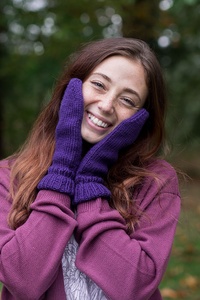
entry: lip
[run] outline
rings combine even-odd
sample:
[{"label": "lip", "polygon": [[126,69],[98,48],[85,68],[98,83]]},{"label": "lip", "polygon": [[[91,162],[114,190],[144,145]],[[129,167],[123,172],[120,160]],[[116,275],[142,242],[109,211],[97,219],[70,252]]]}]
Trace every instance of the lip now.
[{"label": "lip", "polygon": [[[87,121],[89,125],[93,128],[97,129],[101,131],[105,131],[109,129],[110,129],[110,128],[112,125],[112,123],[105,118],[89,111],[85,111]],[[106,127],[101,127],[97,125],[94,124],[90,119],[88,114],[91,114],[92,115],[101,121],[107,124],[109,125]]]}]

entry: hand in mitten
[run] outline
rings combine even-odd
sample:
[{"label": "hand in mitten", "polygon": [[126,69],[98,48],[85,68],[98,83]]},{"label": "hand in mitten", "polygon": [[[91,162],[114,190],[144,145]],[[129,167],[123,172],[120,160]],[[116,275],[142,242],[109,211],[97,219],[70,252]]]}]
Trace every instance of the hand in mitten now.
[{"label": "hand in mitten", "polygon": [[104,180],[107,174],[109,168],[117,161],[118,157],[120,151],[125,148],[132,144],[137,138],[149,115],[149,114],[145,109],[141,109],[135,114],[129,118],[123,121],[111,132],[103,139],[91,148],[85,156],[81,162],[79,167],[77,171],[75,182],[75,194],[73,203],[76,204],[100,197],[110,198],[110,192],[104,184]]},{"label": "hand in mitten", "polygon": [[65,91],[60,107],[58,124],[57,124],[55,136],[55,149],[51,166],[49,168],[47,173],[39,183],[38,188],[39,190],[44,189],[53,190],[69,194],[67,195],[74,196],[74,180],[77,169],[81,159],[82,143],[81,130],[81,126],[83,114],[83,107],[82,84],[81,80],[73,77],[69,83]]}]

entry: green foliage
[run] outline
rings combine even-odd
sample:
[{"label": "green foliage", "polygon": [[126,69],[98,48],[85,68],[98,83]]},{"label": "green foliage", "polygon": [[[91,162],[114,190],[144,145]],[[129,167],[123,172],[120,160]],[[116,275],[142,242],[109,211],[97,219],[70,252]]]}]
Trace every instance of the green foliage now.
[{"label": "green foliage", "polygon": [[182,191],[183,205],[181,217],[178,226],[170,262],[163,280],[160,286],[163,297],[166,300],[174,299],[195,300],[199,300],[200,290],[200,279],[199,275],[200,253],[200,242],[199,238],[200,230],[199,222],[198,222],[200,215],[199,190],[199,181],[188,182],[187,189]]},{"label": "green foliage", "polygon": [[199,74],[200,64],[199,54],[200,42],[199,20],[200,10],[200,0],[159,0],[148,1],[144,0],[121,0],[117,1],[111,0],[92,1],[86,0],[77,1],[71,0],[46,1],[10,0],[2,0],[0,6],[1,13],[0,24],[0,66],[1,95],[0,104],[0,157],[10,154],[22,144],[42,106],[49,100],[53,86],[63,66],[67,57],[83,43],[104,37],[117,36],[138,37],[146,40],[153,48],[157,54],[165,72],[168,88],[169,102],[169,116],[167,120],[167,127],[169,134],[178,147],[198,147],[200,140],[199,130],[200,110],[199,92],[200,88],[200,78]]},{"label": "green foliage", "polygon": [[169,35],[170,34],[175,36],[173,46],[166,54],[170,62],[166,69],[166,75],[168,80],[169,94],[171,109],[171,113],[169,117],[169,126],[170,132],[174,134],[174,140],[178,141],[181,145],[188,145],[194,149],[198,149],[200,141],[199,127],[200,113],[200,103],[199,99],[200,85],[200,55],[199,57],[200,45],[199,18],[200,16],[200,1],[175,1],[171,14],[174,21],[173,27],[171,24]]}]

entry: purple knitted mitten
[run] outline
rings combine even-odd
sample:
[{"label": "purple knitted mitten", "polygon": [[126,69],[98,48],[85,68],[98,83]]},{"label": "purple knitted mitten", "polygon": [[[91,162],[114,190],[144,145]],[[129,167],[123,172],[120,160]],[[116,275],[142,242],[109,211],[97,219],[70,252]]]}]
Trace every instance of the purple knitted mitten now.
[{"label": "purple knitted mitten", "polygon": [[83,159],[77,171],[75,182],[76,185],[75,188],[74,204],[76,204],[100,197],[110,198],[110,192],[104,184],[104,178],[106,177],[108,170],[118,159],[119,151],[134,143],[138,136],[149,115],[149,113],[144,109],[138,110],[138,112],[128,119],[127,119],[122,122],[111,132],[102,140],[92,147]]},{"label": "purple knitted mitten", "polygon": [[53,190],[67,194],[73,197],[74,193],[74,184],[75,174],[80,163],[81,159],[82,143],[81,130],[81,126],[83,114],[83,107],[82,84],[81,80],[73,78],[69,83],[65,91],[61,104],[59,114],[59,120],[56,129],[55,139],[56,141],[55,145],[55,149],[51,166],[49,168],[47,173],[39,183],[37,188],[40,190],[42,189]]}]

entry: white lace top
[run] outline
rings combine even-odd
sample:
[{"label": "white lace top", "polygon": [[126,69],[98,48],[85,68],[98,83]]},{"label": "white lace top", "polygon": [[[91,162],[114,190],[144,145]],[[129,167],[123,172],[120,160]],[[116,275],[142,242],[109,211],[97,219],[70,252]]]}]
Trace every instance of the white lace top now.
[{"label": "white lace top", "polygon": [[62,264],[64,280],[65,291],[67,299],[68,300],[107,300],[102,290],[89,278],[83,273],[76,268],[75,263],[76,255],[78,247],[78,244],[75,239],[73,235],[72,236],[67,245],[64,252],[62,260]]}]

